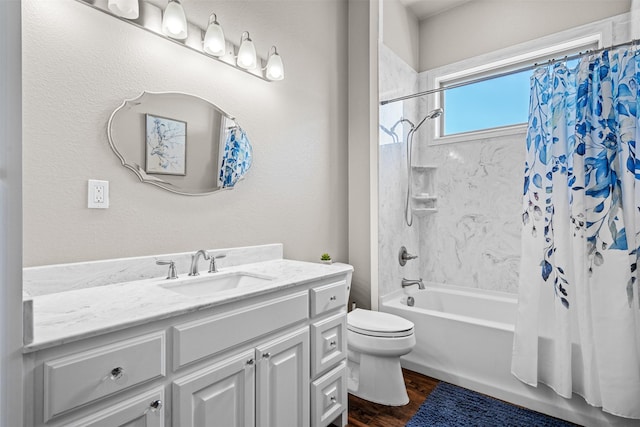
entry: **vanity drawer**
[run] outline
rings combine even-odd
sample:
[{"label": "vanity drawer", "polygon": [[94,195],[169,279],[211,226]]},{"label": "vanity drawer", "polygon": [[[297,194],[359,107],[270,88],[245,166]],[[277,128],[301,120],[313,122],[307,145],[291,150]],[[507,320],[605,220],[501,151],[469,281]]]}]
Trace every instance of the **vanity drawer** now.
[{"label": "vanity drawer", "polygon": [[165,333],[159,332],[100,347],[87,351],[44,362],[44,418],[45,422],[63,412],[141,383],[165,375]]},{"label": "vanity drawer", "polygon": [[65,427],[103,427],[126,426],[132,427],[136,426],[155,427],[161,427],[165,426],[165,408],[164,387],[160,387],[151,391],[108,407],[108,408],[84,418],[70,424],[65,424]]},{"label": "vanity drawer", "polygon": [[337,367],[311,384],[312,406],[311,427],[324,427],[328,425],[345,410],[347,410],[348,403],[346,377],[346,362],[344,361]]},{"label": "vanity drawer", "polygon": [[347,353],[346,332],[346,316],[344,312],[319,322],[313,323],[311,327],[312,352],[311,365],[312,376],[314,377],[325,371],[345,358]]},{"label": "vanity drawer", "polygon": [[344,280],[338,282],[313,288],[310,291],[311,316],[314,317],[325,312],[327,312],[337,308],[346,307],[347,301],[347,296],[346,281]]},{"label": "vanity drawer", "polygon": [[290,295],[229,312],[202,320],[187,323],[173,327],[173,366],[174,370],[190,363],[277,330],[300,321],[308,319],[308,301],[307,292],[303,291]]}]

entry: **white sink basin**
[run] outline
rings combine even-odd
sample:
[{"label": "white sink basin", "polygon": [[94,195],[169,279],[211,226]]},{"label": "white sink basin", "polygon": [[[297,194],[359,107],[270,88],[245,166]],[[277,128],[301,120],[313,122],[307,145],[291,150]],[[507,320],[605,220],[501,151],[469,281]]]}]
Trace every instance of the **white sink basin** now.
[{"label": "white sink basin", "polygon": [[160,286],[174,292],[189,296],[204,296],[214,294],[218,292],[243,288],[254,288],[269,283],[273,278],[271,277],[241,272],[235,272],[231,273],[217,273],[205,274],[195,277],[190,277],[172,280],[165,283],[160,284]]}]

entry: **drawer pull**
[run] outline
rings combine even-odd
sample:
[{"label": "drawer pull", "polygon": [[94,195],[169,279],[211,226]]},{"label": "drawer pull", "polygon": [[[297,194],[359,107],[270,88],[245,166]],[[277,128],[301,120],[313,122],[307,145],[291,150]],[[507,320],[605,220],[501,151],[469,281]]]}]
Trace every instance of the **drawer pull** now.
[{"label": "drawer pull", "polygon": [[163,405],[163,402],[160,400],[153,400],[155,401],[151,402],[150,407],[153,412],[157,411],[161,409]]},{"label": "drawer pull", "polygon": [[271,356],[269,352],[267,352],[263,354],[263,358],[269,358]]},{"label": "drawer pull", "polygon": [[246,362],[246,364],[250,366],[254,364],[254,360],[252,357],[250,360],[249,358]]},{"label": "drawer pull", "polygon": [[330,342],[329,345],[331,347],[335,347],[337,344],[338,343],[334,340]]},{"label": "drawer pull", "polygon": [[120,367],[116,367],[110,371],[110,376],[109,378],[114,381],[119,379],[122,378],[122,377],[124,373],[124,368]]},{"label": "drawer pull", "polygon": [[335,404],[337,401],[337,400],[335,396],[331,396],[330,398],[331,402]]},{"label": "drawer pull", "polygon": [[337,297],[334,295],[330,297],[330,300],[333,301],[337,300]]}]

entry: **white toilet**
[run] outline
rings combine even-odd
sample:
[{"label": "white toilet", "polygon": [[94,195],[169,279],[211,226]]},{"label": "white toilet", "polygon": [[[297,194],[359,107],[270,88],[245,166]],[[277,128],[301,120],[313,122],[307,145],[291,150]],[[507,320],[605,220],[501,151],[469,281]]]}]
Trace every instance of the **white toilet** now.
[{"label": "white toilet", "polygon": [[356,309],[347,314],[348,381],[348,391],[353,395],[372,402],[392,406],[402,406],[409,402],[400,364],[400,357],[410,352],[415,345],[414,323],[395,315],[387,313],[360,309]]}]

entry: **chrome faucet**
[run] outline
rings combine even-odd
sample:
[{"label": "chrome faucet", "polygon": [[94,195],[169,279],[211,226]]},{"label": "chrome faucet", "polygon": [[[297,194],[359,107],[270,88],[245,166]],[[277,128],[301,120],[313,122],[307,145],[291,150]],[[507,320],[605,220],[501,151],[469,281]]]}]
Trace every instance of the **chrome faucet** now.
[{"label": "chrome faucet", "polygon": [[418,284],[419,289],[425,289],[425,286],[421,278],[416,280],[414,279],[409,279],[403,278],[401,283],[403,288],[414,285]]},{"label": "chrome faucet", "polygon": [[209,254],[204,250],[201,249],[191,256],[191,262],[190,271],[188,275],[191,276],[195,276],[199,275],[198,268],[198,261],[200,254],[205,260],[209,260],[210,258]]}]

